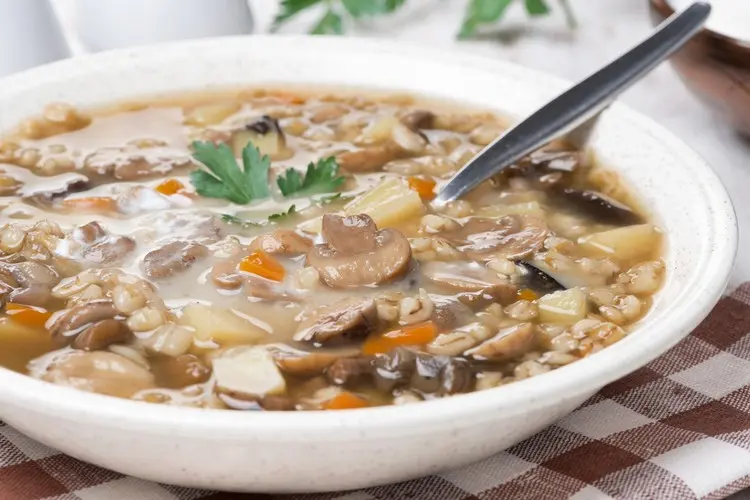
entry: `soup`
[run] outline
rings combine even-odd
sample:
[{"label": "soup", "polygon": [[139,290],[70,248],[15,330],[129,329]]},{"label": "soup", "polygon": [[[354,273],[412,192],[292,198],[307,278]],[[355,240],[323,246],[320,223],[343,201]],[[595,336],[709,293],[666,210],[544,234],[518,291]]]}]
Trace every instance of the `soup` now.
[{"label": "soup", "polygon": [[5,224],[0,231],[0,365],[55,384],[108,395],[165,404],[244,410],[303,410],[344,409],[408,403],[492,388],[542,374],[593,354],[625,337],[647,310],[663,278],[662,235],[613,172],[593,167],[582,153],[561,142],[533,154],[459,200],[440,207],[430,203],[442,184],[503,130],[503,122],[493,114],[397,95],[257,89],[122,103],[85,113],[65,104],[50,104],[41,115],[23,122],[0,142],[0,193]]}]

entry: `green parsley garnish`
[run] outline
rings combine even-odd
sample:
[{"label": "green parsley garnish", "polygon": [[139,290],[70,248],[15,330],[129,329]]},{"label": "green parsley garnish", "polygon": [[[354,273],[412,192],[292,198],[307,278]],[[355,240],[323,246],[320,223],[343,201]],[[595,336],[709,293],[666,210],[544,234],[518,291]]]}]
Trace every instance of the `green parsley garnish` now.
[{"label": "green parsley garnish", "polygon": [[[392,14],[405,4],[407,0],[326,0],[282,0],[279,10],[271,28],[274,32],[284,23],[301,12],[319,5],[325,7],[323,14],[308,32],[312,34],[344,34],[345,16],[355,21],[382,15]],[[527,14],[533,17],[548,15],[551,11],[549,4],[551,0],[469,0],[458,38],[463,39],[474,36],[478,27],[498,22],[508,7],[514,3],[522,3]],[[557,0],[570,28],[574,29],[577,23],[568,0]]]},{"label": "green parsley garnish", "polygon": [[242,167],[239,166],[231,149],[225,143],[217,146],[209,142],[194,141],[192,145],[194,150],[193,157],[209,170],[197,170],[190,173],[190,180],[199,195],[207,197],[225,199],[237,204],[247,204],[255,200],[266,198],[271,195],[268,184],[268,173],[271,163],[268,156],[261,156],[259,149],[249,142],[242,151]]},{"label": "green parsley garnish", "polygon": [[272,214],[268,216],[268,220],[270,221],[274,221],[285,218],[286,217],[294,215],[297,213],[295,205],[291,205],[288,209],[287,211],[279,213]]},{"label": "green parsley garnish", "polygon": [[298,197],[334,191],[345,182],[345,178],[338,175],[339,167],[334,156],[319,160],[317,163],[309,163],[304,177],[296,170],[292,168],[287,169],[286,172],[278,176],[277,181],[278,186],[282,194],[286,197],[294,196]]},{"label": "green parsley garnish", "polygon": [[241,218],[234,215],[228,214],[221,214],[221,220],[228,224],[241,226],[243,229],[247,229],[261,227],[265,224],[262,223],[245,220]]}]

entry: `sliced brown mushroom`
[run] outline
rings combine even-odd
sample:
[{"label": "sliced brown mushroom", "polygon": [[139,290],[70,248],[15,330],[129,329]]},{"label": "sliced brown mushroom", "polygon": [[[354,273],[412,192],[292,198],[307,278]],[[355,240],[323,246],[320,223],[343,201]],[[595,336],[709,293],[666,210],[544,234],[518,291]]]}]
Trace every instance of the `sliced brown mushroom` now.
[{"label": "sliced brown mushroom", "polygon": [[458,300],[452,297],[436,295],[430,295],[434,306],[432,317],[431,319],[438,325],[441,331],[447,330],[466,323],[472,318],[474,314],[472,310]]},{"label": "sliced brown mushroom", "polygon": [[120,262],[135,249],[136,243],[132,238],[126,236],[109,234],[96,220],[75,228],[72,232],[70,236],[72,240],[82,244],[81,256],[86,260],[91,263],[99,265],[112,265]]},{"label": "sliced brown mushroom", "polygon": [[402,116],[400,120],[405,125],[411,130],[416,131],[420,129],[428,129],[433,127],[433,122],[436,115],[430,111],[418,109],[409,112]]},{"label": "sliced brown mushroom", "polygon": [[511,359],[523,354],[534,346],[535,338],[535,332],[532,323],[521,323],[500,330],[495,336],[487,340],[478,346],[467,351],[466,355],[479,360],[487,360],[498,361]]},{"label": "sliced brown mushroom", "polygon": [[348,151],[340,153],[336,156],[337,161],[341,168],[348,172],[355,173],[373,172],[381,170],[385,164],[400,157],[402,153],[401,148],[394,143],[388,142],[384,144],[371,146],[352,151]]},{"label": "sliced brown mushroom", "polygon": [[313,242],[309,239],[298,234],[292,230],[278,229],[268,233],[258,236],[249,246],[250,251],[254,251],[261,250],[266,253],[270,254],[286,256],[293,256],[306,253],[313,247]]},{"label": "sliced brown mushroom", "polygon": [[131,336],[131,332],[123,320],[106,319],[97,322],[88,327],[76,336],[72,343],[73,348],[88,351],[100,350],[105,348],[112,344],[126,341]]},{"label": "sliced brown mushroom", "polygon": [[45,306],[51,295],[51,288],[59,282],[59,276],[51,267],[37,262],[27,261],[14,263],[0,263],[0,280],[6,286],[2,287],[8,291],[7,300],[11,302],[34,306]]},{"label": "sliced brown mushroom", "polygon": [[175,389],[178,389],[205,382],[210,378],[211,373],[211,369],[204,364],[197,356],[190,354],[183,354],[175,357],[169,356],[160,356],[152,359],[151,365],[156,381],[159,386]]},{"label": "sliced brown mushroom", "polygon": [[184,241],[175,241],[150,252],[144,257],[143,264],[144,272],[147,277],[154,279],[161,279],[169,277],[176,273],[184,271],[190,268],[195,262],[208,256],[209,252],[207,247],[199,243]]},{"label": "sliced brown mushroom", "polygon": [[460,229],[441,233],[442,236],[456,244],[458,249],[462,251],[470,258],[476,260],[486,260],[499,256],[511,259],[519,259],[541,249],[548,234],[547,226],[542,219],[529,215],[509,215],[497,219],[476,217],[469,219]]},{"label": "sliced brown mushroom", "polygon": [[313,310],[309,317],[301,322],[295,335],[294,339],[298,341],[310,341],[321,344],[343,339],[362,339],[375,328],[378,320],[376,302],[371,298],[365,298],[349,297],[333,304]]},{"label": "sliced brown mushroom", "polygon": [[55,314],[50,320],[48,329],[52,338],[62,343],[66,343],[71,341],[75,335],[79,334],[85,326],[104,320],[115,318],[118,313],[111,299],[97,299],[65,310]]},{"label": "sliced brown mushroom", "polygon": [[343,356],[350,355],[354,353],[314,352],[304,351],[292,348],[283,344],[277,346],[269,347],[269,351],[277,365],[283,372],[294,376],[309,377],[322,374],[326,369]]},{"label": "sliced brown mushroom", "polygon": [[106,351],[72,351],[63,353],[55,359],[42,376],[44,380],[60,385],[72,387],[86,391],[125,398],[130,398],[139,391],[154,388],[154,377],[147,368],[121,355]]},{"label": "sliced brown mushroom", "polygon": [[624,204],[601,193],[587,190],[581,190],[570,187],[557,187],[549,191],[562,202],[566,203],[573,206],[584,214],[598,221],[606,224],[627,225],[639,224],[643,222],[641,217]]},{"label": "sliced brown mushroom", "polygon": [[361,357],[343,358],[339,359],[332,364],[326,372],[326,376],[331,383],[338,385],[349,386],[354,385],[367,380],[373,375],[373,358],[366,356],[359,356]]},{"label": "sliced brown mushroom", "polygon": [[307,255],[307,265],[314,267],[318,271],[323,282],[333,288],[344,288],[382,284],[393,280],[407,273],[411,260],[411,247],[407,239],[398,231],[394,229],[378,230],[371,218],[365,214],[345,217],[328,214],[323,217],[322,233],[327,243],[314,246]]},{"label": "sliced brown mushroom", "polygon": [[474,376],[467,360],[446,356],[435,356],[425,353],[416,353],[405,348],[397,348],[387,353],[378,355],[373,363],[374,367],[375,383],[379,389],[389,392],[398,387],[409,387],[423,393],[433,393],[440,396],[469,391],[474,387]]},{"label": "sliced brown mushroom", "polygon": [[425,264],[421,267],[422,275],[433,284],[441,289],[458,294],[458,298],[461,302],[473,305],[478,302],[493,301],[508,303],[516,298],[517,288],[496,273],[476,263],[443,262],[433,261]]}]

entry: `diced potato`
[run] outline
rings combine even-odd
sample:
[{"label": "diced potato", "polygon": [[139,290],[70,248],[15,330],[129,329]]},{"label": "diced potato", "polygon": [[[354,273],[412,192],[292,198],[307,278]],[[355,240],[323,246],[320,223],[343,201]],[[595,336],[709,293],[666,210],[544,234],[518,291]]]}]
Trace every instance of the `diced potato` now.
[{"label": "diced potato", "polygon": [[266,155],[273,157],[279,154],[284,147],[283,141],[278,133],[274,132],[269,132],[265,134],[260,134],[250,130],[239,130],[234,133],[231,140],[233,153],[236,157],[241,158],[243,149],[250,142],[259,149],[262,155]]},{"label": "diced potato", "polygon": [[263,397],[267,395],[278,395],[286,392],[285,380],[275,363],[271,354],[265,348],[240,348],[227,352],[222,356],[214,359],[212,364],[217,386],[219,390],[252,397]]},{"label": "diced potato", "polygon": [[602,286],[606,284],[608,276],[584,272],[577,266],[566,269],[559,268],[555,269],[544,260],[536,258],[531,261],[533,265],[542,271],[555,279],[564,286],[569,287],[580,287]]},{"label": "diced potato", "polygon": [[381,183],[373,189],[362,194],[345,206],[344,211],[346,215],[364,214],[371,216],[380,229],[381,228],[397,225],[413,217],[419,216],[425,208],[418,193],[410,188],[402,179],[390,178]]},{"label": "diced potato", "polygon": [[494,205],[482,207],[477,211],[477,215],[487,217],[501,217],[506,215],[521,214],[528,214],[543,217],[546,213],[538,201],[530,201],[528,202],[520,203],[509,205]]},{"label": "diced potato", "polygon": [[0,365],[19,371],[25,371],[27,362],[56,348],[52,338],[44,328],[35,328],[24,325],[7,317],[2,317],[0,321]]},{"label": "diced potato", "polygon": [[647,257],[652,254],[659,243],[661,234],[653,224],[641,224],[618,228],[593,234],[579,238],[578,242],[581,247],[595,255],[608,256],[621,260],[631,260]]},{"label": "diced potato", "polygon": [[561,291],[546,295],[538,299],[539,319],[541,323],[552,323],[573,324],[585,317],[588,311],[588,307],[586,294],[580,288],[572,288],[567,290]]},{"label": "diced potato", "polygon": [[213,341],[221,345],[228,345],[244,343],[257,342],[266,336],[266,332],[257,326],[239,316],[230,310],[199,304],[191,304],[184,308],[180,323],[195,329],[194,338],[203,342]]},{"label": "diced potato", "polygon": [[363,130],[362,135],[355,140],[359,144],[365,145],[381,143],[389,139],[391,136],[393,128],[400,122],[393,116],[386,116],[376,121]]},{"label": "diced potato", "polygon": [[185,112],[185,124],[193,126],[206,126],[216,124],[221,122],[228,117],[238,111],[240,107],[238,103],[217,103],[215,104],[207,104],[194,107]]}]

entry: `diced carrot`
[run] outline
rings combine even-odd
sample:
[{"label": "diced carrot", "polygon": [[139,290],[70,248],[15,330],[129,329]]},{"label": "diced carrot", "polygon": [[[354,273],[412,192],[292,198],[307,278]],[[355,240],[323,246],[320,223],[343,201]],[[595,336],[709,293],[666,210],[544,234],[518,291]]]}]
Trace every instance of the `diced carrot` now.
[{"label": "diced carrot", "polygon": [[333,398],[327,401],[322,404],[323,409],[330,410],[338,410],[364,408],[370,406],[366,400],[350,392],[345,391],[340,393]]},{"label": "diced carrot", "polygon": [[306,100],[299,96],[289,92],[278,91],[280,92],[275,92],[270,95],[273,97],[278,98],[285,101],[290,104],[303,104]]},{"label": "diced carrot", "polygon": [[11,303],[7,303],[5,309],[7,315],[15,321],[26,326],[37,328],[43,328],[52,313],[42,308]]},{"label": "diced carrot", "polygon": [[285,273],[284,267],[276,260],[264,252],[259,250],[254,252],[242,259],[239,265],[239,270],[257,275],[271,280],[280,282],[284,279]]},{"label": "diced carrot", "polygon": [[418,193],[422,199],[427,201],[432,200],[435,196],[434,190],[436,185],[435,181],[431,179],[427,179],[419,177],[408,177],[408,184],[410,188]]},{"label": "diced carrot", "polygon": [[86,197],[84,198],[79,198],[67,199],[62,202],[63,207],[67,209],[85,212],[94,212],[98,213],[105,212],[112,212],[117,211],[117,203],[113,198],[105,197]]},{"label": "diced carrot", "polygon": [[160,193],[164,195],[169,196],[177,193],[185,188],[183,183],[176,179],[171,178],[166,180],[165,180],[158,184],[155,189]]},{"label": "diced carrot", "polygon": [[520,300],[532,301],[539,298],[538,294],[532,290],[527,288],[523,288],[518,291],[517,295]]},{"label": "diced carrot", "polygon": [[362,352],[367,355],[371,355],[388,352],[396,347],[404,345],[422,345],[431,342],[436,336],[438,332],[438,326],[432,321],[427,321],[419,324],[404,327],[400,329],[369,337],[362,346]]}]

